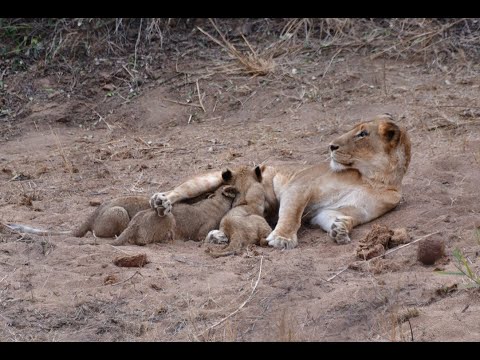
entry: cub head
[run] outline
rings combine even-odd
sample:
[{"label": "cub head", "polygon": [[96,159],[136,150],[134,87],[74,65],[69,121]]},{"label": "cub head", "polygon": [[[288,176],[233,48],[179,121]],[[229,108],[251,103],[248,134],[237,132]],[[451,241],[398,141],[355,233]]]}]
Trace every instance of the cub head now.
[{"label": "cub head", "polygon": [[222,176],[224,183],[228,184],[232,186],[237,190],[238,194],[235,199],[234,206],[237,206],[246,203],[246,196],[247,192],[253,189],[263,189],[262,180],[262,170],[261,166],[252,167],[243,165],[245,166],[239,166],[232,169],[227,169],[222,172]]},{"label": "cub head", "polygon": [[233,201],[238,193],[238,191],[234,186],[228,185],[223,185],[218,188],[215,192],[210,194],[207,198],[209,199],[216,198],[226,198],[231,201],[233,202]]},{"label": "cub head", "polygon": [[411,144],[407,133],[405,129],[400,127],[394,123],[390,114],[383,114],[375,117],[371,120],[357,124],[354,128],[337,138],[329,144],[330,156],[331,156],[330,165],[332,170],[338,172],[349,169],[356,169],[364,176],[374,181],[383,183],[389,185],[399,186],[410,162],[411,152]]}]

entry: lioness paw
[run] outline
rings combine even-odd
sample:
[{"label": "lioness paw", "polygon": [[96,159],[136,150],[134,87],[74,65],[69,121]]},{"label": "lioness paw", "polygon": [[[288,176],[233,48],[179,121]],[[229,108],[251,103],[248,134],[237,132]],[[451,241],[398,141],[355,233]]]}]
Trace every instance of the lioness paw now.
[{"label": "lioness paw", "polygon": [[224,244],[228,243],[228,238],[222,231],[218,230],[211,230],[207,235],[205,239],[205,243]]},{"label": "lioness paw", "polygon": [[298,243],[297,237],[295,234],[291,239],[289,238],[278,235],[277,235],[274,230],[266,239],[268,243],[268,245],[279,249],[292,249],[296,247]]},{"label": "lioness paw", "polygon": [[150,207],[156,210],[158,215],[161,216],[165,216],[171,213],[172,209],[172,205],[165,194],[163,193],[155,193],[150,199],[149,204],[150,202]]},{"label": "lioness paw", "polygon": [[331,226],[331,231],[330,229],[329,236],[332,238],[339,244],[347,244],[351,242],[346,226],[341,220],[337,218],[333,223]]}]

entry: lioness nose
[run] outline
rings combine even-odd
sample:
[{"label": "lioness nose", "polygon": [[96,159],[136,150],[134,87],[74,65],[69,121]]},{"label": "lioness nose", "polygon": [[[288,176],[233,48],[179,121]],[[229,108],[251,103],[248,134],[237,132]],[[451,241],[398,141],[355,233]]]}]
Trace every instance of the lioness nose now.
[{"label": "lioness nose", "polygon": [[339,147],[339,146],[334,144],[330,144],[329,147],[332,152],[338,149]]}]

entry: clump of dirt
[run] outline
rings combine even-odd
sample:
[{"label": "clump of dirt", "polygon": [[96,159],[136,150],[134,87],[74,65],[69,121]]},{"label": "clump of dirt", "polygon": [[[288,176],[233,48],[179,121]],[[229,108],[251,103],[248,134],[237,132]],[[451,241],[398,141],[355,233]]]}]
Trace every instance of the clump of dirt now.
[{"label": "clump of dirt", "polygon": [[106,285],[109,284],[113,284],[118,282],[118,280],[116,276],[114,275],[107,275],[104,280],[104,284]]},{"label": "clump of dirt", "polygon": [[360,259],[367,260],[382,255],[389,249],[409,242],[410,240],[409,236],[405,228],[390,229],[386,226],[374,224],[371,230],[359,243],[357,249],[357,255]]},{"label": "clump of dirt", "polygon": [[438,239],[427,239],[419,244],[417,250],[417,259],[425,265],[433,265],[434,263],[445,255],[445,245],[443,241]]},{"label": "clump of dirt", "polygon": [[139,255],[128,256],[124,256],[116,258],[113,262],[116,266],[123,267],[142,267],[148,263],[147,257],[146,254],[137,254]]}]

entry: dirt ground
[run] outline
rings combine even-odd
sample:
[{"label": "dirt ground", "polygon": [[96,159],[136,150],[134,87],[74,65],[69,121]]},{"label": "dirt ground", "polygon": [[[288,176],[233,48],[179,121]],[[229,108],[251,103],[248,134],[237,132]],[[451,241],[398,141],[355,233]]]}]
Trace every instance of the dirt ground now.
[{"label": "dirt ground", "polygon": [[[50,74],[39,78],[38,72],[21,72],[3,79],[11,91],[30,96],[30,100],[16,117],[0,117],[0,221],[26,224],[53,230],[70,230],[94,209],[91,204],[122,195],[146,195],[169,190],[193,174],[241,163],[301,162],[311,164],[328,160],[327,143],[360,120],[388,111],[410,131],[413,149],[411,165],[404,181],[403,198],[396,210],[353,230],[351,245],[336,245],[322,229],[301,228],[298,247],[290,251],[256,247],[239,256],[211,259],[202,243],[177,241],[140,247],[134,246],[113,247],[89,234],[83,238],[10,234],[6,231],[0,234],[0,341],[480,341],[480,293],[466,276],[444,275],[435,270],[456,271],[453,250],[460,249],[475,272],[480,273],[479,246],[475,239],[475,227],[480,225],[480,80],[478,63],[440,65],[424,62],[376,59],[342,52],[327,56],[310,52],[279,63],[271,75],[254,77],[223,72],[212,66],[212,60],[194,52],[161,65],[157,80],[147,82],[133,97],[127,97],[116,77],[99,69],[76,93],[70,90],[71,79]],[[331,278],[356,260],[357,243],[367,234],[373,224],[407,228],[412,240],[437,231],[432,237],[444,241],[447,257],[429,267],[416,260],[417,244],[410,245],[364,267],[348,269]],[[112,263],[120,255],[145,253],[150,262],[143,268],[121,268]]]}]

